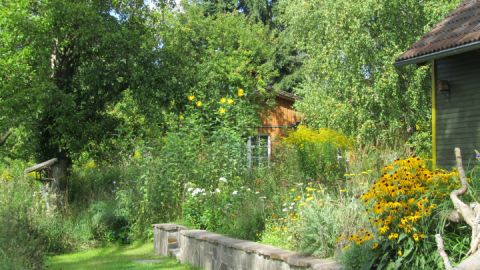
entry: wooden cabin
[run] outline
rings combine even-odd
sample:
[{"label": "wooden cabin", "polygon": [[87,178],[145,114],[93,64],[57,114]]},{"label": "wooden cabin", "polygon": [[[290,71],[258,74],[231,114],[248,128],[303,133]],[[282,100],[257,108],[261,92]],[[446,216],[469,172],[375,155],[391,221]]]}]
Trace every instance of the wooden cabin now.
[{"label": "wooden cabin", "polygon": [[291,93],[280,91],[275,97],[276,105],[261,114],[261,126],[257,127],[257,136],[250,137],[248,141],[248,148],[249,152],[248,157],[249,166],[270,160],[272,155],[272,151],[275,147],[288,132],[296,127],[300,123],[301,117],[293,108],[295,101],[299,100],[299,97]]},{"label": "wooden cabin", "polygon": [[396,62],[396,66],[431,63],[432,69],[432,152],[434,164],[440,167],[449,169],[455,165],[454,148],[461,147],[464,165],[467,166],[473,162],[475,157],[475,149],[480,150],[480,0],[467,0],[462,3],[443,20],[399,57]]}]

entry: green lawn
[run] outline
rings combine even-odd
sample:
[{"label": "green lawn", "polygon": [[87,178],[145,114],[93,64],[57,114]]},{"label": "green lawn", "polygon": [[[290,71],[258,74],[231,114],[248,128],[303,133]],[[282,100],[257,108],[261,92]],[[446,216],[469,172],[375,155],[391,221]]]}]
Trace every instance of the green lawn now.
[{"label": "green lawn", "polygon": [[[62,255],[54,256],[47,259],[46,269],[59,270],[79,270],[83,269],[92,270],[139,270],[162,269],[185,270],[190,270],[197,269],[186,265],[182,265],[178,263],[173,259],[165,257],[158,257],[153,255],[153,243],[145,244],[134,244],[126,246],[117,246],[93,249],[86,251]],[[150,263],[136,262],[136,260],[160,260],[161,262]]]}]

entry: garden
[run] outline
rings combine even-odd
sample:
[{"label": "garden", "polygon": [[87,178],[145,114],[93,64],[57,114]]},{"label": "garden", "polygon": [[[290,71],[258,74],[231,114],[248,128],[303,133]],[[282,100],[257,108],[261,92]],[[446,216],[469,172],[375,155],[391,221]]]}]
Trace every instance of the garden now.
[{"label": "garden", "polygon": [[[436,234],[442,234],[445,250],[454,264],[461,262],[470,250],[472,230],[465,222],[452,222],[451,213],[457,207],[450,198],[451,192],[461,188],[463,171],[453,168],[445,170],[433,167],[431,151],[431,77],[429,66],[393,67],[394,59],[457,5],[460,1],[346,1],[342,0],[212,1],[67,1],[63,0],[35,1],[20,0],[0,2],[0,195],[0,269],[82,269],[86,265],[118,269],[192,269],[162,257],[163,266],[152,264],[132,265],[134,259],[152,260],[152,224],[169,222],[267,244],[322,258],[334,258],[348,269],[444,269],[444,260],[437,250]],[[257,135],[263,113],[276,108],[275,97],[280,90],[299,96],[293,107],[303,118],[296,128],[284,128],[285,135],[273,143],[271,158],[250,163],[247,140]],[[47,196],[37,172],[25,173],[25,169],[52,158],[57,158],[60,178]],[[480,160],[463,165],[469,188],[461,197],[464,202],[476,202],[480,191]]]}]

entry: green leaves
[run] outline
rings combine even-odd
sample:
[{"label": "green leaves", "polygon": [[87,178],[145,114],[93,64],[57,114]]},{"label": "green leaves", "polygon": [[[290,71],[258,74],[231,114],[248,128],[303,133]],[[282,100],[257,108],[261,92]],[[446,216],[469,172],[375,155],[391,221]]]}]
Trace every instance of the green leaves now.
[{"label": "green leaves", "polygon": [[396,58],[424,33],[425,29],[442,18],[453,5],[450,1],[429,1],[422,3],[415,1],[383,1],[371,0],[359,2],[324,0],[306,1],[297,0],[293,1],[280,1],[279,5],[281,13],[278,20],[286,29],[280,33],[281,38],[291,40],[298,50],[307,56],[300,71],[305,78],[295,90],[305,99],[297,104],[297,108],[305,115],[306,122],[315,127],[329,127],[343,132],[356,138],[359,142],[392,145],[401,137],[403,141],[411,136],[417,122],[429,122],[430,108],[430,99],[429,95],[430,83],[428,68],[405,67],[397,70],[393,65]]}]

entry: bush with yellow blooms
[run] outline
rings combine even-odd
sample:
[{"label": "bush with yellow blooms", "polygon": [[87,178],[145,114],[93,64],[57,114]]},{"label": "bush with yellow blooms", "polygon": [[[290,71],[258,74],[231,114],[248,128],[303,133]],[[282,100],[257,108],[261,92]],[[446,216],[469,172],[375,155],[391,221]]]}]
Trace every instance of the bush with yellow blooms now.
[{"label": "bush with yellow blooms", "polygon": [[301,125],[295,131],[291,132],[285,140],[286,144],[292,146],[297,154],[300,167],[307,177],[307,180],[313,180],[331,184],[342,177],[345,172],[346,162],[345,158],[346,150],[351,144],[349,138],[339,132],[325,128],[315,130]]},{"label": "bush with yellow blooms", "polygon": [[425,267],[429,264],[435,264],[437,258],[433,256],[422,256],[418,254],[428,254],[431,248],[434,254],[435,248],[433,241],[436,225],[439,220],[438,205],[446,201],[451,191],[459,186],[457,171],[450,172],[443,170],[429,170],[426,161],[416,157],[411,157],[396,161],[384,167],[382,176],[360,197],[364,204],[369,218],[370,228],[353,235],[340,235],[339,240],[350,240],[353,246],[367,246],[372,249],[379,251],[370,263],[378,269],[382,269],[402,265],[409,264],[413,267]]}]

